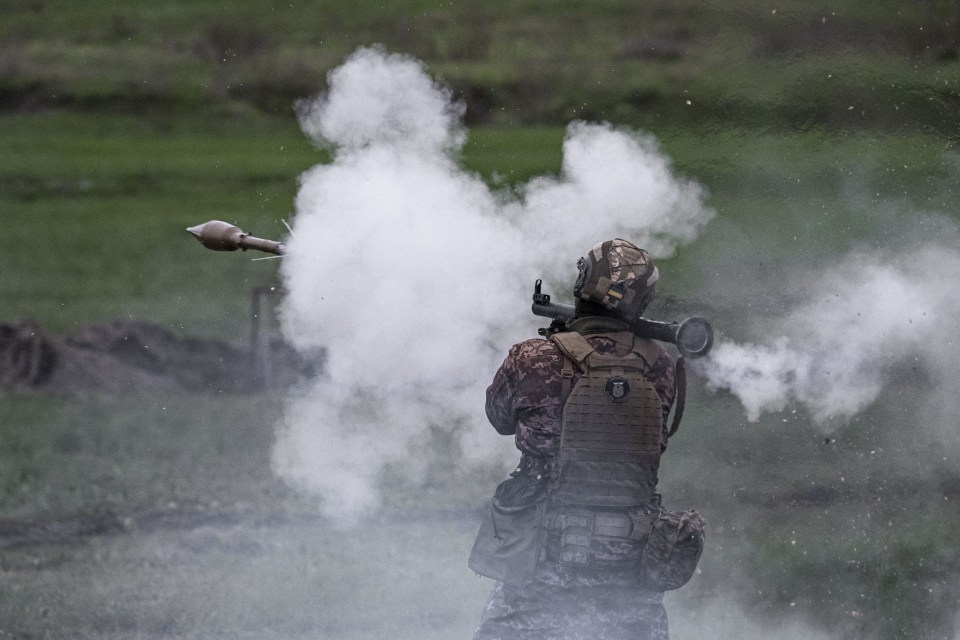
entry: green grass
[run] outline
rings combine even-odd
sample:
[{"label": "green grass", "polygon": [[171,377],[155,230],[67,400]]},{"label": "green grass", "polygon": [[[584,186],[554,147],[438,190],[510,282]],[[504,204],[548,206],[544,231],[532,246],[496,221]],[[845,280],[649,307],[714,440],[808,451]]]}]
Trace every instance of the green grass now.
[{"label": "green grass", "polygon": [[134,118],[86,118],[62,112],[30,116],[8,116],[2,119],[4,153],[0,165],[0,204],[3,208],[6,231],[0,245],[0,295],[5,301],[3,315],[6,319],[33,317],[54,331],[82,323],[129,317],[152,319],[176,328],[237,335],[245,325],[250,287],[275,282],[276,264],[251,261],[245,257],[207,254],[183,229],[213,218],[230,220],[261,236],[280,235],[285,230],[280,220],[290,217],[298,173],[326,157],[314,150],[292,122],[245,120],[233,124],[221,121],[208,128],[196,121],[171,125]]},{"label": "green grass", "polygon": [[[314,94],[324,86],[326,72],[358,47],[382,42],[389,50],[417,56],[466,99],[470,121],[494,124],[562,124],[573,117],[602,118],[648,126],[707,118],[733,126],[764,122],[784,127],[931,128],[951,137],[957,131],[957,41],[950,27],[958,18],[956,6],[944,1],[908,5],[858,0],[780,3],[776,11],[756,3],[678,2],[665,6],[616,0],[601,2],[442,4],[412,0],[387,5],[371,2],[301,2],[267,7],[256,2],[204,2],[126,3],[122,9],[108,3],[71,3],[39,0],[13,2],[0,29],[0,110],[44,107],[135,112],[224,113],[254,110],[288,117],[293,99]],[[667,55],[649,56],[651,46]]]},{"label": "green grass", "polygon": [[[182,230],[207,219],[225,219],[263,237],[281,236],[292,212],[298,174],[326,158],[290,120],[240,115],[208,122],[199,118],[154,118],[80,115],[62,111],[35,115],[7,115],[0,118],[0,200],[6,225],[0,240],[0,319],[34,319],[49,330],[64,331],[76,325],[122,318],[149,318],[184,332],[237,336],[245,335],[250,288],[276,282],[276,263],[205,252]],[[708,203],[723,215],[711,228],[721,235],[733,224],[783,259],[804,251],[826,256],[872,238],[877,229],[874,202],[900,200],[904,210],[955,213],[958,195],[951,183],[957,169],[952,143],[930,134],[898,135],[857,132],[835,135],[818,129],[790,134],[744,130],[666,127],[655,132],[678,173],[699,180],[711,193]],[[472,128],[463,155],[463,165],[497,186],[520,184],[534,176],[559,172],[563,130],[555,127],[527,128]],[[702,261],[706,246],[693,245],[665,264],[676,292],[690,291],[689,266]]]},{"label": "green grass", "polygon": [[49,516],[86,512],[105,507],[124,513],[160,507],[170,501],[192,505],[233,505],[266,501],[284,495],[282,484],[270,474],[269,463],[273,437],[273,418],[279,410],[281,399],[261,397],[224,397],[216,395],[158,395],[121,397],[61,398],[38,395],[5,394],[0,396],[2,440],[0,447],[0,487],[4,493],[0,518]]},{"label": "green grass", "polygon": [[531,127],[527,128],[507,127],[471,128],[463,153],[463,164],[466,169],[479,173],[492,185],[512,185],[525,182],[536,176],[558,173],[561,165],[564,130],[558,127]]},{"label": "green grass", "polygon": [[[33,319],[52,331],[64,331],[81,324],[133,317],[154,320],[183,332],[232,336],[245,335],[250,288],[276,282],[277,262],[249,260],[250,255],[219,255],[203,250],[183,229],[210,219],[225,219],[263,237],[278,237],[286,233],[281,221],[291,216],[299,173],[328,157],[314,148],[293,122],[259,117],[219,120],[206,127],[204,121],[82,116],[52,111],[41,115],[10,115],[0,118],[0,126],[6,133],[0,140],[0,200],[6,228],[0,240],[0,296],[4,301],[0,316],[3,320]],[[482,130],[472,134],[466,152],[469,170],[514,181],[558,169],[562,130]]]}]

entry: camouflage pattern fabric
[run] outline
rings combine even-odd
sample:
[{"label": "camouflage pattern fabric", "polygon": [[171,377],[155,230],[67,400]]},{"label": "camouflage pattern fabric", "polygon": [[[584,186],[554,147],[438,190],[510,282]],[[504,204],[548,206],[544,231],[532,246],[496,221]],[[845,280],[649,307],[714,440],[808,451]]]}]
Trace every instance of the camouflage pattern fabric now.
[{"label": "camouflage pattern fabric", "polygon": [[[547,339],[530,339],[513,346],[486,392],[486,413],[493,427],[502,435],[515,435],[517,448],[525,454],[546,458],[554,457],[559,449],[562,419],[561,412],[567,397],[562,397],[561,373],[563,357],[559,349]],[[665,349],[657,344],[660,355],[645,374],[660,396],[663,413],[662,449],[667,449],[668,415],[675,396],[675,374],[673,361]],[[599,335],[586,335],[587,339],[600,354],[625,356],[630,350],[608,337]],[[580,373],[575,371],[571,387],[579,380]]]},{"label": "camouflage pattern fabric", "polygon": [[560,587],[535,581],[529,584],[520,586],[496,583],[473,640],[668,640],[669,636],[667,615],[662,603],[662,593],[617,586]]},{"label": "camouflage pattern fabric", "polygon": [[[668,640],[668,624],[661,593],[639,588],[639,565],[635,571],[621,564],[615,568],[592,567],[587,570],[573,571],[550,559],[539,562],[534,579],[522,585],[496,583],[473,640]],[[524,455],[540,459],[553,459],[559,450],[564,398],[561,375],[563,357],[559,349],[547,339],[531,339],[513,346],[487,391],[486,413],[491,423],[501,435],[515,435],[516,445]],[[666,350],[657,346],[658,355],[645,374],[659,394],[665,426],[675,394],[674,364]],[[600,354],[625,356],[630,349],[603,335],[585,335]],[[633,563],[639,549],[620,543],[612,543],[602,554],[605,560],[623,559]],[[664,425],[661,435],[661,450],[667,447],[667,430]],[[575,386],[580,374],[577,370],[569,388]],[[524,468],[515,479],[519,481],[525,474]]]},{"label": "camouflage pattern fabric", "polygon": [[579,299],[594,302],[609,310],[616,309],[621,317],[632,317],[642,312],[649,300],[660,274],[652,262],[648,253],[625,240],[616,239],[596,244],[587,255],[578,262],[580,274],[574,288],[574,295]]}]

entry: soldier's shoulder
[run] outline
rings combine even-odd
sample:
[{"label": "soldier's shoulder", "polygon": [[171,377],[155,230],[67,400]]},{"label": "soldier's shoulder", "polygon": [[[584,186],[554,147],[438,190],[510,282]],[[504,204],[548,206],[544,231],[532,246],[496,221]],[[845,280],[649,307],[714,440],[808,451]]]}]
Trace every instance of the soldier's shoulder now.
[{"label": "soldier's shoulder", "polygon": [[539,338],[532,338],[516,344],[510,349],[510,357],[520,360],[527,359],[539,359],[545,357],[558,357],[560,352],[556,345],[547,339]]},{"label": "soldier's shoulder", "polygon": [[651,367],[659,369],[672,369],[674,365],[673,358],[665,347],[660,343],[656,341],[647,339],[643,339],[644,347],[644,357]]},{"label": "soldier's shoulder", "polygon": [[[669,352],[661,343],[645,338],[638,337],[635,338],[634,347],[650,365],[658,364],[663,365],[674,362]],[[611,336],[606,334],[595,334],[586,336],[591,345],[595,347],[598,352],[606,354],[618,353],[624,355],[629,352],[629,348],[618,342]]]},{"label": "soldier's shoulder", "polygon": [[651,354],[656,354],[657,359],[667,358],[672,359],[668,350],[661,343],[651,339],[645,338],[641,338],[647,348]]}]

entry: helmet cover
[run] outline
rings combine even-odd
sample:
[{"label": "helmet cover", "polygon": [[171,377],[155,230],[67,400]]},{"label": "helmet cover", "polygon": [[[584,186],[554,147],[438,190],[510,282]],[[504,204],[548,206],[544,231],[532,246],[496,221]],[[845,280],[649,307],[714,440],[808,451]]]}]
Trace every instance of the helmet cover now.
[{"label": "helmet cover", "polygon": [[630,318],[640,315],[651,299],[659,273],[648,253],[625,240],[620,238],[596,244],[586,256],[578,261],[579,275],[574,288],[574,295],[577,300],[591,302],[621,317]]}]

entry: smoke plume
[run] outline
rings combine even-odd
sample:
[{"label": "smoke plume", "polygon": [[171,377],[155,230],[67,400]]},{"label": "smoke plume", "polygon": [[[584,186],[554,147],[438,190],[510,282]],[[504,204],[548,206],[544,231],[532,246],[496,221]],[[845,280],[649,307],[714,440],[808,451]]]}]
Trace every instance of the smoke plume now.
[{"label": "smoke plume", "polygon": [[835,265],[824,265],[784,286],[806,293],[806,302],[787,311],[783,316],[763,323],[758,332],[771,337],[760,344],[724,342],[717,346],[703,368],[713,388],[729,390],[740,399],[750,420],[757,420],[762,412],[777,412],[796,402],[826,428],[842,424],[898,386],[922,391],[931,426],[950,422],[943,419],[956,414],[957,405],[951,392],[960,380],[955,364],[956,344],[955,321],[960,315],[960,299],[956,294],[956,284],[960,279],[960,253],[956,249],[960,234],[951,222],[927,220],[936,229],[935,240],[900,239],[899,250],[877,249],[854,252]]},{"label": "smoke plume", "polygon": [[333,162],[315,167],[302,175],[292,235],[282,272],[288,294],[281,313],[287,339],[305,354],[322,347],[327,353],[323,375],[292,396],[282,422],[274,454],[274,469],[292,484],[320,494],[327,514],[346,524],[379,505],[378,481],[385,465],[404,459],[404,470],[416,478],[428,461],[421,448],[433,429],[455,433],[463,460],[501,460],[512,444],[489,429],[483,413],[484,390],[511,343],[534,335],[538,320],[529,315],[529,297],[534,280],[542,276],[549,292],[569,292],[578,258],[597,242],[614,237],[625,237],[661,257],[693,239],[713,215],[698,184],[677,178],[652,138],[603,124],[572,123],[566,132],[561,176],[536,178],[512,195],[492,191],[478,176],[464,170],[455,158],[466,138],[459,108],[447,88],[431,80],[418,60],[365,47],[329,74],[329,91],[299,109],[303,131],[332,151]]}]

